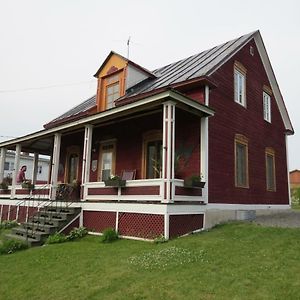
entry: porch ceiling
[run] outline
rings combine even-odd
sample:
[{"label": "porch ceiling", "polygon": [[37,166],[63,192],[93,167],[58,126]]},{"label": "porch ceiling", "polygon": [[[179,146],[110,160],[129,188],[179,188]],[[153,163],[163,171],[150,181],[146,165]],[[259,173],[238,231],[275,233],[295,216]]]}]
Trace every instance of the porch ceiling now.
[{"label": "porch ceiling", "polygon": [[84,129],[84,126],[90,124],[95,126],[112,121],[117,121],[124,118],[146,113],[154,110],[161,109],[162,102],[173,101],[176,103],[176,107],[197,115],[201,117],[208,117],[214,115],[214,111],[210,108],[174,90],[169,89],[132,103],[110,109],[78,120],[52,128],[43,130],[18,138],[0,143],[0,148],[5,147],[13,151],[18,143],[22,145],[22,151],[32,152],[36,152],[47,155],[51,154],[53,142],[53,137],[55,133],[67,133]]}]

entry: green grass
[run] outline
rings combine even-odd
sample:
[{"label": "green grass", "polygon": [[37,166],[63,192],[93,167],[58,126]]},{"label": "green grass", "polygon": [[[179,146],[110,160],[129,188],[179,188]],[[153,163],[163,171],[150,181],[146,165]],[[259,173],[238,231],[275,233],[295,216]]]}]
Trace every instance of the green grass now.
[{"label": "green grass", "polygon": [[121,240],[107,244],[101,243],[99,237],[88,236],[79,241],[34,248],[9,255],[0,256],[0,299],[81,299],[156,299],[300,299],[300,229],[267,228],[245,223],[235,223],[216,227],[211,231],[174,240],[167,243],[157,244],[137,241]]}]

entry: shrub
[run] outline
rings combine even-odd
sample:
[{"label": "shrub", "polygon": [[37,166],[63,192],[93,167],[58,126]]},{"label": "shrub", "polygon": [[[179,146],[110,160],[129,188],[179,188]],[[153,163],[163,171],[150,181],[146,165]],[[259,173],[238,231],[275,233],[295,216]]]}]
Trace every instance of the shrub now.
[{"label": "shrub", "polygon": [[9,239],[3,241],[2,245],[0,245],[0,254],[11,254],[15,252],[23,249],[27,249],[28,247],[28,245],[20,241],[15,240],[11,240]]},{"label": "shrub", "polygon": [[167,241],[163,235],[159,235],[161,236],[156,237],[153,242],[156,244],[164,243],[168,242]]},{"label": "shrub", "polygon": [[68,236],[66,238],[68,241],[73,240],[80,238],[81,238],[87,235],[88,233],[87,229],[84,227],[80,227],[78,228],[73,228],[70,232]]},{"label": "shrub", "polygon": [[67,241],[67,237],[63,234],[57,232],[52,235],[50,235],[47,239],[45,243],[47,244],[51,244],[62,243],[66,241]]},{"label": "shrub", "polygon": [[104,230],[103,233],[101,241],[104,243],[109,243],[114,241],[118,239],[118,233],[112,228],[108,228]]},{"label": "shrub", "polygon": [[18,224],[15,220],[11,221],[10,221],[6,220],[8,221],[4,221],[0,223],[0,229],[8,229],[18,226]]}]

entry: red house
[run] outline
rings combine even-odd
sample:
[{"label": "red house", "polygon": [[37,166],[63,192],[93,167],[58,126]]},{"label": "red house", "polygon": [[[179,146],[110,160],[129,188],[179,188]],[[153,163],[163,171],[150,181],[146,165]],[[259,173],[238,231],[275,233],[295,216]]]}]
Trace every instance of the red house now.
[{"label": "red house", "polygon": [[[55,201],[63,183],[67,184],[78,183],[78,194],[71,193],[72,205],[81,209],[79,218],[68,225],[80,224],[92,231],[99,232],[108,227],[116,228],[122,236],[151,238],[162,235],[167,239],[204,228],[218,220],[229,218],[238,212],[248,210],[290,208],[286,142],[286,137],[294,132],[259,30],[153,71],[148,70],[114,52],[110,53],[94,76],[98,79],[97,94],[45,125],[43,130],[12,140],[1,143],[0,182],[2,181],[5,156],[8,149],[16,151],[15,173],[8,191],[0,190],[1,220],[16,218],[20,219],[21,211],[27,209],[36,210],[50,201]],[[16,174],[19,167],[19,156],[21,151],[34,153],[36,160],[39,154],[51,156],[52,165],[48,186],[37,186],[33,193],[16,183]],[[193,183],[191,177],[201,177],[205,184],[202,188]],[[108,180],[111,175],[118,175],[127,181]],[[40,201],[21,202],[28,195]],[[59,201],[65,205],[63,196]]]}]

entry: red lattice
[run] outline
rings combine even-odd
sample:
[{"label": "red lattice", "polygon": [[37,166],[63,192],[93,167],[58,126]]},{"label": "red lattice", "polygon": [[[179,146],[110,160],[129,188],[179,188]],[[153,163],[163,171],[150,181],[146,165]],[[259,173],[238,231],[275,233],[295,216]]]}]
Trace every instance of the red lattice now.
[{"label": "red lattice", "polygon": [[170,238],[176,237],[179,236],[189,233],[195,230],[203,228],[203,214],[194,214],[192,215],[170,215],[169,218],[169,234]]},{"label": "red lattice", "polygon": [[116,222],[116,213],[114,212],[93,211],[84,211],[83,214],[83,226],[87,228],[87,229],[91,231],[102,232],[104,229],[109,228],[115,228]]},{"label": "red lattice", "polygon": [[69,226],[64,229],[62,233],[67,235],[68,234],[69,234],[72,229],[75,228],[79,228],[79,218],[75,220],[74,220]]},{"label": "red lattice", "polygon": [[121,235],[152,239],[160,235],[164,234],[164,216],[162,215],[145,214],[135,213],[119,213],[119,223],[118,230]]},{"label": "red lattice", "polygon": [[20,206],[19,209],[18,218],[18,222],[23,223],[21,222],[25,222],[26,218],[27,207],[25,206]]},{"label": "red lattice", "polygon": [[7,205],[2,205],[2,210],[1,221],[4,221],[8,219],[8,214],[9,206]]}]

